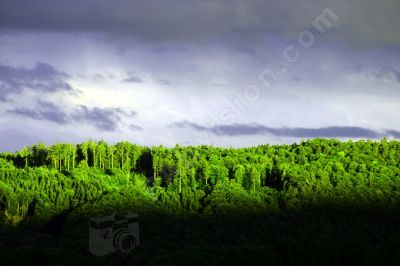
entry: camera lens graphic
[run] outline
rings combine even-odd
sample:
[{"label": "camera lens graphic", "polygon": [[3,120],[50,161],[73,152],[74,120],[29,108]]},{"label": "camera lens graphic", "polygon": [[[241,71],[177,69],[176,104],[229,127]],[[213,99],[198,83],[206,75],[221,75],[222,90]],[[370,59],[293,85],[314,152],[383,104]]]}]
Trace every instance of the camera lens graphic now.
[{"label": "camera lens graphic", "polygon": [[129,231],[125,230],[120,230],[116,232],[115,232],[113,241],[114,245],[114,247],[122,252],[126,253],[130,253],[136,246],[136,239],[134,235]]}]

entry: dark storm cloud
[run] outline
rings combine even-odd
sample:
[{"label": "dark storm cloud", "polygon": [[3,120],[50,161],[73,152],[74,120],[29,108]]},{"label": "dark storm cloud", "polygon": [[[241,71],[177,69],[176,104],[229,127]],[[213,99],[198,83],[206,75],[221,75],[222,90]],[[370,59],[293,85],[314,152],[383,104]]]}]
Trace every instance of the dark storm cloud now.
[{"label": "dark storm cloud", "polygon": [[50,121],[59,124],[64,124],[68,123],[66,114],[56,106],[53,103],[39,100],[35,110],[33,109],[21,107],[17,107],[13,109],[7,110],[7,113],[21,116],[37,120]]},{"label": "dark storm cloud", "polygon": [[39,2],[6,0],[0,2],[0,24],[3,28],[52,31],[66,31],[79,32],[83,31],[100,32],[115,34],[130,35],[140,39],[157,41],[164,40],[191,40],[222,33],[229,29],[233,30],[240,27],[243,23],[243,17],[236,17],[241,10],[226,1],[193,1],[183,2],[179,0],[166,1],[156,0],[143,0],[133,1],[123,0],[116,3],[112,1],[100,0],[94,0],[82,1],[74,0],[56,3],[50,0],[43,0]]},{"label": "dark storm cloud", "polygon": [[297,1],[286,0],[278,1],[251,0],[245,1],[236,0],[190,1],[173,0],[169,1],[155,0],[120,1],[96,0],[79,1],[75,0],[55,2],[51,0],[32,1],[28,0],[1,0],[0,5],[0,26],[4,29],[20,29],[29,30],[83,32],[100,32],[108,34],[130,36],[143,40],[156,42],[169,40],[176,41],[193,41],[206,40],[212,38],[233,36],[232,40],[247,40],[262,39],[268,34],[272,34],[286,36],[291,35],[297,37],[298,31],[310,24],[320,12],[326,8],[331,8],[339,18],[335,36],[362,45],[376,43],[398,44],[400,40],[398,29],[400,25],[400,18],[397,13],[400,8],[400,2],[396,0],[386,0],[378,2],[373,0],[365,0],[343,1],[338,0],[328,1],[313,0]]},{"label": "dark storm cloud", "polygon": [[0,64],[0,101],[6,101],[8,96],[11,94],[20,94],[24,89],[28,89],[45,93],[52,93],[62,91],[72,92],[73,88],[63,79],[69,78],[67,74],[56,69],[51,65],[44,63],[37,63],[33,68],[29,69],[22,67],[15,67],[8,65]]},{"label": "dark storm cloud", "polygon": [[108,131],[114,131],[118,130],[121,120],[122,122],[122,117],[127,116],[132,117],[136,116],[136,112],[127,112],[121,108],[108,108],[88,107],[83,105],[79,105],[72,115],[72,119],[78,122],[84,122],[88,123],[101,130]]},{"label": "dark storm cloud", "polygon": [[[198,131],[203,131],[205,130],[219,136],[231,136],[254,135],[273,135],[279,137],[315,138],[319,137],[332,138],[379,138],[383,136],[382,133],[369,129],[357,127],[338,127],[338,126],[319,128],[290,128],[286,127],[276,128],[268,127],[257,124],[243,124],[219,125],[209,128],[187,121],[183,121],[172,124],[174,127],[183,128],[187,127],[192,128]],[[390,134],[395,135],[397,131],[385,131]]]}]

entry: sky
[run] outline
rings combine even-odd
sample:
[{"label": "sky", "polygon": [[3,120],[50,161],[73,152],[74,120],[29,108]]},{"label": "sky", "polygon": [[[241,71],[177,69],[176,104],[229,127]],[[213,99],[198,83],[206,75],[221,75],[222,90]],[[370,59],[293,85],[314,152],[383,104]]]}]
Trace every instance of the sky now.
[{"label": "sky", "polygon": [[77,0],[64,1],[44,0],[0,0],[0,151],[14,151],[35,143],[81,142],[91,138],[114,143],[125,140],[145,146],[206,145],[241,147],[263,144],[292,143],[314,138],[363,139],[400,138],[400,15],[400,2],[396,0],[324,0],[279,1],[263,0],[204,0],[200,1],[180,0],[139,0],[135,1]]}]

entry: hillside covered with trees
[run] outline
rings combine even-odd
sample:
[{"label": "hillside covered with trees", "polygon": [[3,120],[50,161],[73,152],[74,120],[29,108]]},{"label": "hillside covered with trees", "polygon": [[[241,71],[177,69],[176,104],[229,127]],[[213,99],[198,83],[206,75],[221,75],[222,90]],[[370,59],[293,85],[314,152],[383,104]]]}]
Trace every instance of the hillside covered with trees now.
[{"label": "hillside covered with trees", "polygon": [[[18,152],[0,154],[0,254],[3,260],[11,262],[20,251],[28,255],[19,262],[33,263],[42,255],[59,262],[62,257],[69,256],[73,262],[102,264],[136,262],[140,264],[203,264],[239,263],[251,260],[276,265],[296,262],[299,258],[317,263],[353,259],[357,262],[374,265],[384,259],[393,264],[400,262],[400,170],[400,142],[394,140],[343,142],[337,140],[315,139],[291,145],[263,145],[246,148],[222,148],[207,146],[166,148],[161,146],[149,148],[126,142],[110,145],[103,141],[90,141],[79,144],[31,145]],[[140,215],[142,244],[132,254],[115,258],[98,259],[90,256],[87,250],[87,221],[91,216],[108,214],[115,211],[134,211]]]}]

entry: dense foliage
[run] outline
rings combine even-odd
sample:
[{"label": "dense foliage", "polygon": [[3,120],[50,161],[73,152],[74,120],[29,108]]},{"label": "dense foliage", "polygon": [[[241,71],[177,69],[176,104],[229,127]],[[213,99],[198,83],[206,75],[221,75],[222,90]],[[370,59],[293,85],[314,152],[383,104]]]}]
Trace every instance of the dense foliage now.
[{"label": "dense foliage", "polygon": [[[260,214],[267,223],[271,216],[287,211],[305,210],[311,206],[318,208],[335,208],[339,206],[366,207],[397,210],[400,206],[400,142],[384,140],[377,142],[373,141],[341,142],[337,140],[314,139],[309,141],[290,145],[263,145],[247,148],[221,148],[209,146],[165,148],[161,146],[149,148],[125,142],[109,145],[103,141],[96,142],[91,140],[80,144],[57,144],[47,147],[43,144],[29,146],[16,153],[1,153],[0,158],[0,226],[5,230],[11,230],[12,226],[46,228],[52,231],[54,219],[66,214],[74,221],[100,214],[108,214],[114,210],[133,210],[145,217],[174,217],[178,219],[206,219],[210,217],[250,217],[254,220],[260,219]],[[269,253],[270,258],[276,256]]]}]

